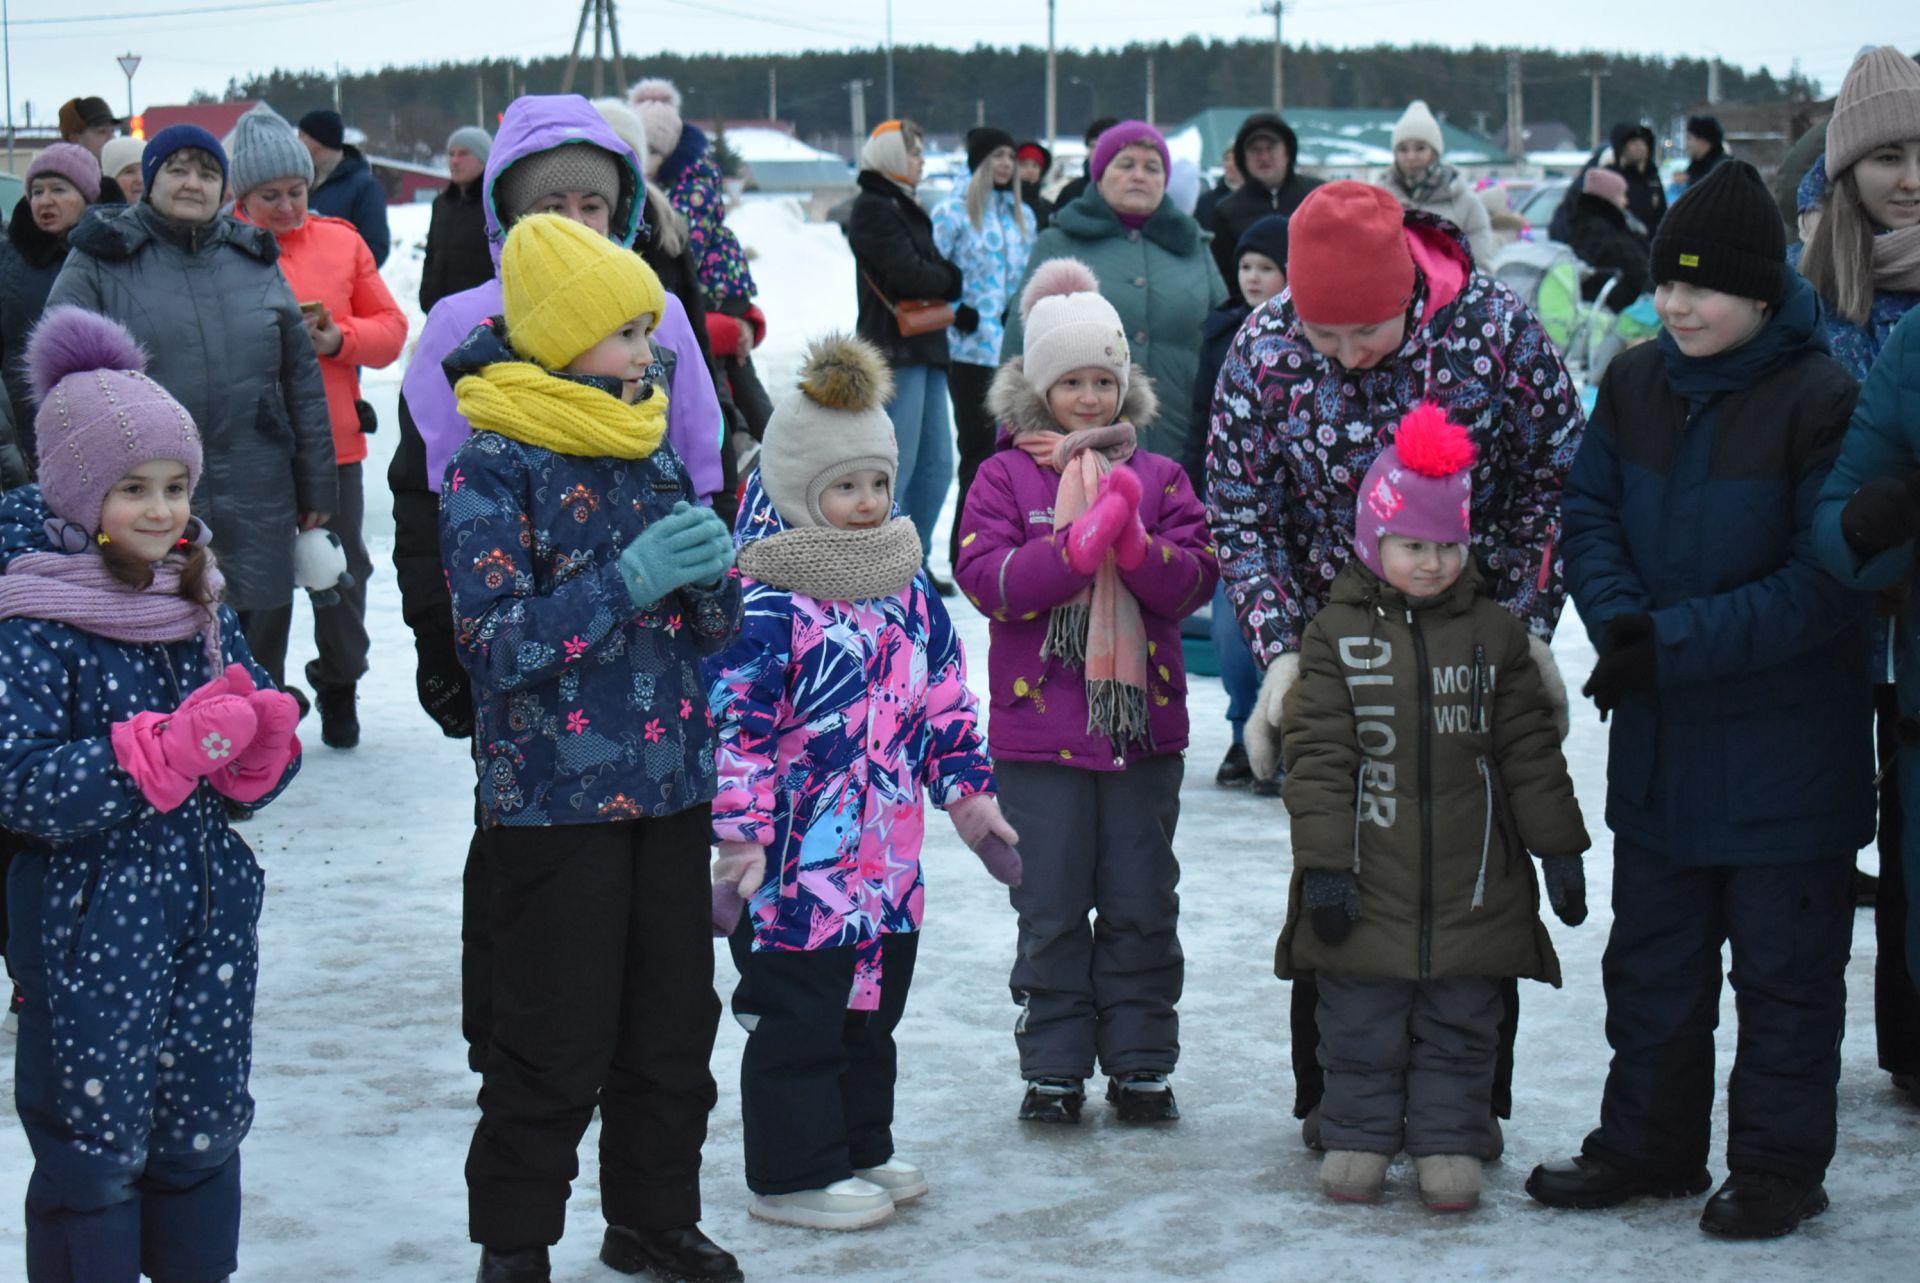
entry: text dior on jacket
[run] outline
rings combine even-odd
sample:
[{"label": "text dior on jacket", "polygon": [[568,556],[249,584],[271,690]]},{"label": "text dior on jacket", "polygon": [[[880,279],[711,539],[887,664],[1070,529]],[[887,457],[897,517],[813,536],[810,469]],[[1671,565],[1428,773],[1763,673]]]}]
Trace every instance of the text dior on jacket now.
[{"label": "text dior on jacket", "polygon": [[[1358,774],[1358,822],[1391,828],[1397,816],[1396,768],[1392,763],[1374,759],[1390,757],[1398,745],[1392,719],[1396,713],[1391,700],[1393,679],[1387,670],[1392,658],[1391,642],[1377,637],[1356,635],[1339,638],[1338,651],[1343,665],[1353,671],[1345,678],[1356,719],[1356,740],[1364,756]],[[1472,702],[1434,704],[1432,709],[1437,733],[1489,732],[1490,707],[1484,698],[1495,688],[1497,666],[1486,665],[1477,691],[1473,665],[1433,666],[1430,691],[1433,696],[1456,695],[1473,697]]]}]

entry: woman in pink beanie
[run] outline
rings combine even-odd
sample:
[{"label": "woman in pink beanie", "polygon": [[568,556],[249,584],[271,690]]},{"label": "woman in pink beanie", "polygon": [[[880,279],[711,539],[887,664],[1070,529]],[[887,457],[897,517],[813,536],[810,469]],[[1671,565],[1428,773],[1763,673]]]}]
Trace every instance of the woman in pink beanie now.
[{"label": "woman in pink beanie", "polygon": [[23,992],[14,1097],[36,1160],[26,1196],[26,1277],[37,1283],[224,1278],[235,1271],[241,1202],[239,1147],[254,1117],[248,1082],[263,873],[228,819],[270,802],[299,768],[298,707],[253,660],[234,611],[219,602],[222,580],[189,502],[203,463],[200,433],[183,407],[144,371],[145,356],[119,324],[75,307],[53,307],[32,336],[26,362],[40,406],[41,481],[0,501],[0,665],[36,680],[8,683],[0,697],[0,823],[25,839],[9,873],[10,959]]},{"label": "woman in pink beanie", "polygon": [[[49,145],[30,163],[25,174],[26,196],[12,209],[0,247],[0,368],[16,431],[29,468],[35,459],[33,403],[22,359],[29,333],[46,307],[47,298],[67,256],[69,234],[101,196],[102,178],[99,161],[84,146],[63,142]],[[27,477],[6,478],[8,486],[26,481]]]}]

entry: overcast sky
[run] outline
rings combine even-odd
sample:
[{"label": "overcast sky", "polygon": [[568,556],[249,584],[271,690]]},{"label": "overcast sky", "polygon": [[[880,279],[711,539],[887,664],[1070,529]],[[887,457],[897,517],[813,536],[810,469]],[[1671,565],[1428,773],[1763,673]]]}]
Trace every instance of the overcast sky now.
[{"label": "overcast sky", "polygon": [[[124,110],[128,87],[114,57],[130,51],[144,58],[133,84],[135,107],[184,101],[196,87],[218,92],[232,76],[276,68],[362,68],[516,54],[526,58],[567,52],[579,11],[575,0],[77,0],[8,0],[12,103],[17,123],[29,102],[38,121],[75,93],[97,93]],[[1804,71],[1834,90],[1860,45],[1890,43],[1910,52],[1920,47],[1920,6],[1874,0],[1583,0],[1571,6],[1555,0],[1290,0],[1284,21],[1287,42],[1335,46],[1426,42],[1457,46],[1518,43],[1564,50],[1617,49],[1667,55],[1718,56],[1733,64],[1785,73],[1798,56]],[[877,45],[885,28],[887,0],[626,0],[619,7],[623,43],[633,66],[649,51],[759,53]],[[1270,36],[1274,25],[1257,0],[1059,0],[1057,38],[1062,47],[1110,47],[1138,41]],[[1045,44],[1045,0],[892,0],[894,41],[952,46]]]}]

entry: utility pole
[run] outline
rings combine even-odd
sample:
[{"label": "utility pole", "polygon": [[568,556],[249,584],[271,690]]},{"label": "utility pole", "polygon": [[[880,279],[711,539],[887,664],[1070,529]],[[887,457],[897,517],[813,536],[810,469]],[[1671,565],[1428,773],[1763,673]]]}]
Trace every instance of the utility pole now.
[{"label": "utility pole", "polygon": [[1055,34],[1056,0],[1048,0],[1048,14],[1045,100],[1045,122],[1049,154],[1057,151],[1058,145],[1057,130],[1057,71]]},{"label": "utility pole", "polygon": [[768,120],[773,121],[778,121],[777,98],[777,67],[770,66],[768,72]]},{"label": "utility pole", "polygon": [[984,98],[976,98],[976,127],[984,127],[986,123],[985,101]]},{"label": "utility pole", "polygon": [[886,20],[885,33],[886,37],[885,54],[885,83],[887,119],[897,119],[895,99],[894,56],[894,48],[892,24],[892,0],[886,0],[885,16]]},{"label": "utility pole", "polygon": [[1603,144],[1603,128],[1601,82],[1610,72],[1596,68],[1589,71],[1591,87],[1590,92],[1590,108],[1591,148],[1597,151]]},{"label": "utility pole", "polygon": [[1517,157],[1524,159],[1526,151],[1524,120],[1524,107],[1520,55],[1516,52],[1509,52],[1507,60],[1508,81],[1507,85],[1508,151]]},{"label": "utility pole", "polygon": [[1283,0],[1272,0],[1261,10],[1274,16],[1275,30],[1272,57],[1272,75],[1273,111],[1277,114],[1282,113],[1284,100],[1283,39],[1282,24],[1285,5]]},{"label": "utility pole", "polygon": [[476,72],[475,81],[476,99],[475,97],[476,124],[485,130],[487,124],[484,107],[484,88],[483,77]]},{"label": "utility pole", "polygon": [[1146,62],[1146,90],[1145,113],[1144,119],[1147,124],[1152,125],[1155,119],[1155,63],[1152,55],[1148,55]]},{"label": "utility pole", "polygon": [[583,0],[574,40],[564,73],[560,93],[571,93],[588,22],[592,21],[594,30],[593,61],[593,89],[595,97],[603,95],[606,64],[604,50],[610,42],[613,66],[620,88],[624,89],[626,77],[618,33],[615,0]]},{"label": "utility pole", "polygon": [[1721,100],[1721,64],[1716,55],[1710,59],[1708,65],[1707,100],[1710,104],[1718,104]]},{"label": "utility pole", "polygon": [[845,87],[849,90],[854,153],[857,157],[867,137],[866,114],[864,96],[865,80],[855,79],[848,82]]},{"label": "utility pole", "polygon": [[340,66],[336,60],[335,72],[332,85],[333,110],[338,114],[343,113],[342,100],[342,88]]},{"label": "utility pole", "polygon": [[6,0],[0,0],[0,61],[4,61],[4,91],[6,95],[7,159],[9,171],[13,169],[15,141],[14,137],[13,106],[11,94],[10,22]]}]

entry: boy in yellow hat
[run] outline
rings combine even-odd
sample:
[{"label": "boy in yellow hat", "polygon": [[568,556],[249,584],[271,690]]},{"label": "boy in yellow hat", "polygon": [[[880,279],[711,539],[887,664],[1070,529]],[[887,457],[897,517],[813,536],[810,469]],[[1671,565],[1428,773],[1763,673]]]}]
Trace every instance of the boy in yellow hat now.
[{"label": "boy in yellow hat", "polygon": [[671,1261],[679,1278],[740,1280],[735,1259],[701,1235],[698,1169],[715,1086],[707,1068],[720,1010],[713,989],[707,852],[715,783],[713,734],[699,662],[734,636],[741,605],[730,530],[699,505],[686,468],[666,439],[666,379],[648,339],[665,304],[659,279],[638,257],[567,219],[543,214],[515,224],[501,258],[505,315],[480,325],[445,362],[462,413],[476,431],[455,454],[442,487],[441,536],[461,659],[473,678],[482,837],[492,882],[493,1021],[478,1123],[467,1162],[471,1238],[483,1246],[480,1283],[540,1283],[548,1278],[548,1248],[560,1239],[578,1144],[597,1104],[602,1113],[601,1200],[609,1225],[601,1259],[628,1272]]}]

